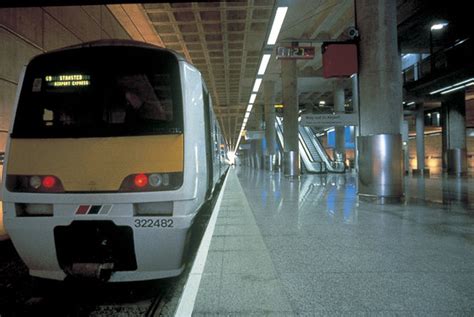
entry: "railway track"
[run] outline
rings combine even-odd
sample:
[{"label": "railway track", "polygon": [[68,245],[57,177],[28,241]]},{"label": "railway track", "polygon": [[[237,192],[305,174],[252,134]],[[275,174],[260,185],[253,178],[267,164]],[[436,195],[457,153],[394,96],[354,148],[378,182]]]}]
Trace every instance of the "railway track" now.
[{"label": "railway track", "polygon": [[169,288],[169,282],[155,281],[154,282],[128,283],[121,285],[111,285],[105,284],[101,285],[81,282],[49,283],[42,282],[40,287],[36,286],[39,291],[33,291],[32,296],[28,299],[11,307],[12,310],[3,312],[1,316],[16,315],[26,315],[73,316],[160,316],[160,310],[164,305],[163,300]]},{"label": "railway track", "polygon": [[175,285],[179,284],[179,278],[141,282],[111,284],[88,281],[70,280],[62,282],[34,279],[29,276],[26,267],[21,260],[10,241],[3,241],[0,245],[0,308],[0,317],[13,316],[36,316],[41,315],[52,316],[159,316],[164,304],[163,298],[174,296],[168,294],[170,289],[174,291]]}]

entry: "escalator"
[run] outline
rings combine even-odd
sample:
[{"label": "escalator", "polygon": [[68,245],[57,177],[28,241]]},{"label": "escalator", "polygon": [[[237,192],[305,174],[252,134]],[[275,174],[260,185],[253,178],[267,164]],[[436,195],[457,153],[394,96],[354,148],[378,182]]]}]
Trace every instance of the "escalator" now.
[{"label": "escalator", "polygon": [[[324,148],[310,127],[299,126],[299,151],[303,165],[305,171],[309,173],[319,173],[332,172],[341,173],[345,171],[345,166],[343,161],[339,162],[331,160],[327,154]],[[278,117],[276,119],[276,125],[277,139],[281,149],[284,149],[282,118]]]}]

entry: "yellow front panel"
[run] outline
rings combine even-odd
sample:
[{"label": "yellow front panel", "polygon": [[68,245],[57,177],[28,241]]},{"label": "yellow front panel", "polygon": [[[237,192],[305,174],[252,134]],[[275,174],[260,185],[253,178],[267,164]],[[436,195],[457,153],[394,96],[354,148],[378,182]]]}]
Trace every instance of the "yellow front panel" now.
[{"label": "yellow front panel", "polygon": [[124,178],[130,174],[156,172],[182,172],[184,158],[183,135],[161,135],[159,136],[124,137],[100,138],[62,139],[12,139],[10,149],[7,170],[7,174],[16,175],[55,175],[62,181],[65,191],[115,191],[119,189]]}]

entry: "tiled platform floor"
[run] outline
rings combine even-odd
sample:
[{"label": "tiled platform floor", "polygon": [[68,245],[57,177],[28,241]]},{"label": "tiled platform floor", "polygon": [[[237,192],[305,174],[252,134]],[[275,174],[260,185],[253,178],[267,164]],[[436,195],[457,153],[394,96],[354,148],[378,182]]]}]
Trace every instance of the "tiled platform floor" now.
[{"label": "tiled platform floor", "polygon": [[193,316],[219,315],[292,316],[474,316],[474,183],[472,179],[454,179],[442,178],[424,179],[406,178],[406,202],[395,205],[378,205],[357,201],[355,175],[303,175],[299,181],[291,181],[277,173],[270,173],[247,168],[231,169],[195,306]]}]

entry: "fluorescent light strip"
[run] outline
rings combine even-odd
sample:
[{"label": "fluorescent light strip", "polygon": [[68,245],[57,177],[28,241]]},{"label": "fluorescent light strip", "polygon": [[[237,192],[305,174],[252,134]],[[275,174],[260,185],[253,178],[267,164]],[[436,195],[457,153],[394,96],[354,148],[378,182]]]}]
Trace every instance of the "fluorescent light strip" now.
[{"label": "fluorescent light strip", "polygon": [[254,87],[253,88],[253,92],[258,92],[261,84],[262,82],[262,78],[257,78],[255,81]]},{"label": "fluorescent light strip", "polygon": [[270,33],[267,43],[267,45],[273,45],[275,44],[278,37],[284,20],[288,9],[288,7],[278,7],[278,8],[275,15]]},{"label": "fluorescent light strip", "polygon": [[461,45],[463,43],[467,41],[467,39],[464,39],[458,42],[453,46],[456,46]]},{"label": "fluorescent light strip", "polygon": [[412,105],[416,103],[413,101],[411,102],[410,102],[406,105]]},{"label": "fluorescent light strip", "polygon": [[462,89],[466,87],[466,85],[461,85],[463,86],[459,86],[445,91],[441,92],[442,95],[456,91]]},{"label": "fluorescent light strip", "polygon": [[474,78],[471,78],[464,81],[460,82],[459,82],[455,84],[442,88],[432,92],[430,92],[430,95],[432,95],[443,91],[454,87],[460,85],[473,81],[474,81]]},{"label": "fluorescent light strip", "polygon": [[258,72],[258,75],[264,75],[266,69],[270,60],[271,54],[264,54],[261,61]]},{"label": "fluorescent light strip", "polygon": [[251,105],[250,103],[247,108],[246,112],[249,112],[250,113],[253,107],[252,103]]},{"label": "fluorescent light strip", "polygon": [[251,94],[249,102],[249,104],[253,104],[255,101],[257,94],[253,93],[254,94]]}]

